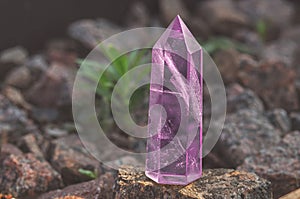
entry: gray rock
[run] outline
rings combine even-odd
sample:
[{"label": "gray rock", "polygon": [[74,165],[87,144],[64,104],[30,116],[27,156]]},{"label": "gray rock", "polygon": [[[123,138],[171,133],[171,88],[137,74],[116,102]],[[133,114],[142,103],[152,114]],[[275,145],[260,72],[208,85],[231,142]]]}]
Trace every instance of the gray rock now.
[{"label": "gray rock", "polygon": [[284,109],[273,109],[275,110],[268,111],[266,114],[270,121],[273,125],[275,127],[281,131],[279,132],[282,132],[281,136],[283,136],[287,134],[291,129],[291,122],[289,117],[287,113]]},{"label": "gray rock", "polygon": [[300,187],[299,183],[300,177],[300,144],[299,146],[300,138],[300,134],[298,131],[289,134],[285,136],[283,140],[279,143],[267,149],[262,150],[257,154],[251,157],[247,158],[243,164],[238,168],[250,172],[254,172],[258,175],[267,179],[271,181],[274,194],[274,198],[278,198]]},{"label": "gray rock", "polygon": [[127,26],[132,27],[144,27],[149,26],[150,20],[150,15],[149,11],[146,6],[143,2],[136,2],[132,4],[130,10],[126,19],[126,22]]},{"label": "gray rock", "polygon": [[0,54],[0,62],[3,63],[12,63],[16,65],[20,65],[24,63],[26,60],[28,56],[28,53],[26,49],[20,46],[18,46],[2,51]]},{"label": "gray rock", "polygon": [[280,132],[273,127],[268,120],[264,115],[253,110],[245,109],[246,110],[241,110],[236,113],[227,115],[226,121],[219,142],[216,146],[218,151],[221,158],[235,168],[243,163],[244,159],[250,156],[254,155],[261,150],[277,144],[280,140]]}]

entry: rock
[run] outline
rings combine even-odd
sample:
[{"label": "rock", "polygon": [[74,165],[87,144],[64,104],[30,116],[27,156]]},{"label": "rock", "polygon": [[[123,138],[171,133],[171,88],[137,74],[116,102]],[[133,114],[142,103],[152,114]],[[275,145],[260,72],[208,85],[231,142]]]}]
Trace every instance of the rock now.
[{"label": "rock", "polygon": [[30,197],[32,198],[38,194],[55,189],[59,188],[63,186],[61,176],[54,170],[51,167],[47,162],[42,159],[38,159],[32,154],[25,154],[24,156],[16,155],[11,154],[5,158],[1,163],[0,168],[0,190],[6,193],[11,193],[15,197],[21,198]]},{"label": "rock", "polygon": [[148,9],[144,3],[142,2],[134,2],[131,6],[130,10],[126,19],[126,23],[128,27],[144,27],[149,26],[150,20],[150,14]]},{"label": "rock", "polygon": [[30,88],[26,93],[26,98],[29,102],[42,108],[58,108],[64,106],[71,106],[71,99],[73,84],[75,79],[76,73],[76,68],[71,66],[67,66],[58,62],[51,65],[48,69],[46,73],[39,79],[37,83]]},{"label": "rock", "polygon": [[297,190],[290,193],[278,199],[291,199],[300,198],[300,189],[297,189]]},{"label": "rock", "polygon": [[262,58],[267,61],[274,62],[281,62],[285,64],[286,66],[290,67],[294,67],[295,61],[295,53],[298,48],[298,44],[293,41],[286,39],[288,38],[285,38],[274,41],[274,42],[269,44],[265,49],[262,54]]},{"label": "rock", "polygon": [[3,87],[3,94],[12,102],[18,106],[19,106],[26,110],[31,110],[32,108],[32,106],[27,102],[25,100],[21,92],[18,90],[12,87],[8,86],[7,85],[4,89]]},{"label": "rock", "polygon": [[243,164],[238,168],[250,172],[254,172],[258,175],[267,179],[271,181],[273,189],[275,199],[290,192],[300,187],[299,183],[300,177],[300,144],[299,146],[300,138],[300,132],[297,131],[287,135],[284,138],[277,146],[270,147],[269,149],[262,150],[257,154],[251,157],[247,158]]},{"label": "rock", "polygon": [[269,1],[271,0],[251,0],[247,1],[238,1],[237,4],[241,11],[249,17],[251,25],[256,28],[258,21],[263,21],[267,26],[267,39],[274,39],[279,35],[280,31],[284,29],[291,24],[291,22],[294,12],[293,6],[287,1],[279,0]]},{"label": "rock", "polygon": [[280,136],[283,136],[288,133],[291,129],[291,122],[289,117],[287,113],[284,109],[273,109],[275,110],[268,111],[266,114],[270,121],[273,125],[275,127],[280,130],[281,133],[282,131],[282,135]]},{"label": "rock", "polygon": [[2,136],[6,136],[8,141],[11,142],[15,142],[22,136],[28,133],[37,132],[38,132],[38,130],[31,120],[28,119],[27,114],[25,111],[20,109],[10,102],[7,98],[2,95],[0,95],[0,135]]},{"label": "rock", "polygon": [[266,105],[268,109],[282,108],[288,111],[292,111],[298,109],[299,107],[295,83],[296,76],[295,72],[292,68],[286,67],[283,63],[279,62],[265,62],[258,66],[248,64],[242,65],[238,75],[240,82],[246,87],[251,89],[261,97]]},{"label": "rock", "polygon": [[69,35],[74,39],[79,41],[83,44],[90,49],[92,49],[102,41],[107,38],[113,35],[122,31],[122,29],[116,25],[109,21],[104,19],[98,19],[96,20],[83,20],[75,22],[71,24],[68,30]]},{"label": "rock", "polygon": [[240,56],[241,54],[236,51],[237,50],[231,49],[227,49],[219,51],[214,55],[214,60],[218,68],[225,83],[229,83],[236,82],[237,78],[238,68],[239,70]]},{"label": "rock", "polygon": [[198,8],[197,13],[203,17],[210,27],[211,28],[218,33],[229,35],[231,35],[237,30],[245,28],[248,26],[248,20],[247,16],[243,13],[239,11],[239,10],[235,5],[232,0],[211,0],[209,1],[205,1],[200,3]]},{"label": "rock", "polygon": [[119,173],[115,193],[116,193],[115,198],[129,199],[132,198],[175,198],[173,199],[198,198],[212,199],[219,198],[231,198],[258,199],[263,198],[268,199],[272,199],[271,184],[267,181],[251,173],[227,169],[204,170],[201,178],[194,182],[186,186],[159,185],[154,182],[145,176],[144,172],[139,168],[126,167],[119,169]]},{"label": "rock", "polygon": [[10,70],[17,66],[19,66],[23,64],[27,58],[28,54],[28,53],[23,47],[19,46],[15,47],[14,47],[1,52],[0,53],[0,79],[3,79]]},{"label": "rock", "polygon": [[58,198],[65,199],[69,198],[69,199],[73,198],[76,199],[83,198],[104,199],[111,199],[113,198],[113,194],[114,178],[110,173],[107,173],[99,177],[99,179],[74,185],[69,186],[61,190],[52,191],[48,193],[42,195],[37,199],[51,199]]},{"label": "rock", "polygon": [[53,40],[47,43],[46,48],[46,54],[48,59],[50,63],[57,63],[55,62],[61,63],[66,66],[73,66],[76,64],[77,58],[77,50],[78,48],[75,42],[71,40],[57,39],[55,40]]},{"label": "rock", "polygon": [[232,113],[236,112],[240,110],[247,109],[254,110],[261,113],[264,111],[264,107],[262,102],[259,98],[252,90],[243,88],[243,87],[238,84],[233,84],[228,87],[226,91],[227,93],[227,113]]},{"label": "rock", "polygon": [[16,47],[11,48],[1,52],[0,55],[0,62],[3,63],[12,63],[16,65],[20,65],[24,63],[26,61],[28,54],[27,50],[20,46],[16,46]]},{"label": "rock", "polygon": [[159,2],[159,6],[161,14],[162,19],[166,24],[170,24],[173,19],[178,15],[184,20],[190,19],[189,18],[189,13],[186,8],[182,0],[160,0]]},{"label": "rock", "polygon": [[58,138],[60,137],[64,137],[68,135],[68,131],[64,129],[54,126],[50,125],[47,125],[44,129],[45,134],[51,137]]},{"label": "rock", "polygon": [[58,110],[49,108],[33,108],[32,111],[31,115],[34,120],[40,123],[49,123],[58,121],[59,117],[59,113]]},{"label": "rock", "polygon": [[35,155],[37,157],[43,159],[43,158],[47,159],[48,157],[47,158],[49,147],[49,142],[43,138],[40,134],[35,134],[31,133],[24,136],[19,139],[18,144],[19,148],[22,149],[23,152],[27,153],[31,153]]},{"label": "rock", "polygon": [[25,66],[21,66],[21,67],[16,68],[11,71],[8,75],[5,80],[5,84],[21,89],[27,89],[30,84],[32,80],[31,74],[29,69]]},{"label": "rock", "polygon": [[3,144],[1,147],[1,153],[0,158],[1,158],[0,162],[2,162],[3,158],[12,154],[18,156],[22,156],[23,154],[23,152],[18,148],[14,145],[7,143],[8,144]]},{"label": "rock", "polygon": [[74,136],[70,136],[61,138],[53,142],[51,146],[50,160],[51,164],[57,171],[61,173],[64,183],[67,185],[73,184],[86,181],[92,180],[92,178],[79,172],[79,169],[83,169],[88,170],[99,173],[100,163],[88,154],[81,143],[78,137]]},{"label": "rock", "polygon": [[252,66],[257,66],[258,63],[249,55],[245,54],[241,54],[234,49],[230,48],[229,49],[225,49],[217,51],[214,55],[214,60],[221,74],[223,81],[227,84],[231,83],[235,83],[239,80],[238,79],[239,70],[244,67],[249,65]]},{"label": "rock", "polygon": [[292,126],[292,130],[300,130],[300,113],[296,112],[292,112],[290,115],[291,122]]},{"label": "rock", "polygon": [[234,33],[233,38],[238,41],[245,45],[248,49],[246,50],[251,54],[259,57],[263,54],[264,50],[264,45],[263,40],[260,35],[256,32],[252,30],[244,29],[240,29],[242,30],[238,30]]},{"label": "rock", "polygon": [[253,110],[245,109],[237,112],[233,114],[228,114],[224,126],[220,139],[216,146],[218,152],[218,155],[232,167],[235,168],[243,163],[244,159],[257,153],[261,149],[265,149],[269,147],[277,144],[280,140],[280,132],[275,129],[264,115]]}]

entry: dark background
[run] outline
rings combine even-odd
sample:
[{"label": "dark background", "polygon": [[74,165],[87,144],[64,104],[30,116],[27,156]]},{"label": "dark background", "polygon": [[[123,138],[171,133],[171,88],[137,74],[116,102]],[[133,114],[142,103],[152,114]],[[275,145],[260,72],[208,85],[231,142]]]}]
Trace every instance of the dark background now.
[{"label": "dark background", "polygon": [[[44,47],[46,41],[52,38],[62,37],[66,36],[66,30],[69,24],[79,19],[104,17],[113,21],[119,24],[122,24],[122,20],[126,15],[130,6],[135,0],[87,0],[50,0],[0,0],[0,50],[6,49],[17,45],[21,45],[27,48],[31,52],[33,52]],[[152,12],[155,12],[157,5],[157,0],[142,0],[145,2]]]}]

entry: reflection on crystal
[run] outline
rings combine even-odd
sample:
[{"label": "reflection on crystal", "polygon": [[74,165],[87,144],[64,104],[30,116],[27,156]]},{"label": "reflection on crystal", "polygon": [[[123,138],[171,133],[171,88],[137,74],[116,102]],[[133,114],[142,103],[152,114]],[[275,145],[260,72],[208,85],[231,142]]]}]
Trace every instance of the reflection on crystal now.
[{"label": "reflection on crystal", "polygon": [[[199,178],[202,172],[202,71],[202,49],[190,32],[179,16],[177,16],[152,49],[152,63],[150,92],[149,131],[149,137],[147,143],[146,175],[150,178],[159,183],[185,185]],[[151,111],[151,107],[159,105],[164,109],[156,109],[156,111]]]}]

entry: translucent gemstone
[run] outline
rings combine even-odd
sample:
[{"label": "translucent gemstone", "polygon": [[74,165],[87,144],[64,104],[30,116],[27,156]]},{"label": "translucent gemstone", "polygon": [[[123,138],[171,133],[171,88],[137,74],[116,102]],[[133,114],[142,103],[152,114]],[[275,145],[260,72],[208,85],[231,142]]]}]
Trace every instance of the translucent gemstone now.
[{"label": "translucent gemstone", "polygon": [[152,66],[151,73],[149,115],[149,122],[147,146],[146,175],[157,183],[181,185],[185,185],[201,177],[202,171],[202,70],[202,48],[198,43],[179,16],[177,16],[173,21],[154,46],[152,52]]}]

